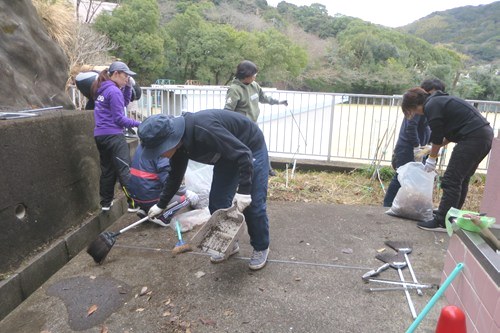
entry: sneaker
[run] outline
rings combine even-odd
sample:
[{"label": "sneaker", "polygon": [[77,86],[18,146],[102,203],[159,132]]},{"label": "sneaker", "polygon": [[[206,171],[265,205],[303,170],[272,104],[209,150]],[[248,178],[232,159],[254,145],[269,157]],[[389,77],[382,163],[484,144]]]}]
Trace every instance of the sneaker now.
[{"label": "sneaker", "polygon": [[163,227],[165,227],[169,226],[170,222],[170,220],[169,220],[166,222],[165,222],[158,218],[149,218],[149,221],[159,225]]},{"label": "sneaker", "polygon": [[136,213],[137,216],[142,219],[143,217],[144,219],[147,215],[145,211],[141,209],[139,209]]},{"label": "sneaker", "polygon": [[258,251],[254,250],[250,259],[249,268],[252,270],[258,270],[262,268],[266,265],[269,252],[269,248],[267,249],[262,251]]},{"label": "sneaker", "polygon": [[101,208],[102,211],[108,211],[112,208],[110,207],[113,206],[113,201],[110,202],[112,203],[102,205]]},{"label": "sneaker", "polygon": [[129,205],[128,210],[128,212],[131,213],[136,213],[141,209],[138,207],[130,207]]},{"label": "sneaker", "polygon": [[[218,263],[222,262],[226,260],[223,255],[213,255],[210,257],[210,261],[213,263]],[[236,242],[235,243],[232,250],[229,254],[228,258],[239,252],[239,244],[240,243]]]},{"label": "sneaker", "polygon": [[135,201],[131,198],[127,196],[128,212],[131,213],[135,213],[139,211],[140,207],[136,205]]},{"label": "sneaker", "polygon": [[419,222],[417,223],[417,227],[421,229],[426,230],[438,232],[446,232],[446,227],[443,225],[439,223],[434,219],[431,220],[423,222]]}]

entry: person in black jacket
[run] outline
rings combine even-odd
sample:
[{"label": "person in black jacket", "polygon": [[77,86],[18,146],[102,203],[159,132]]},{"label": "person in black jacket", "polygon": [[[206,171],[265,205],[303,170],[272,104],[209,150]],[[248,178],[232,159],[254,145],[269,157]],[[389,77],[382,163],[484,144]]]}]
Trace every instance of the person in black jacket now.
[{"label": "person in black jacket", "polygon": [[[424,156],[418,157],[429,142],[431,132],[426,119],[423,115],[415,115],[410,119],[403,119],[399,133],[399,136],[392,157],[392,166],[396,171],[399,167],[411,162],[422,161]],[[383,207],[391,207],[394,200],[401,186],[398,180],[398,174],[395,173],[387,189],[383,202]],[[422,82],[420,87],[431,94],[438,90],[444,92],[445,90],[445,85],[440,79],[427,79]]]},{"label": "person in black jacket", "polygon": [[419,228],[427,230],[446,232],[445,225],[445,218],[448,211],[451,207],[462,209],[468,190],[468,184],[471,177],[475,172],[479,164],[487,155],[490,151],[494,134],[489,122],[481,115],[479,111],[466,101],[439,91],[431,95],[418,86],[409,90],[403,95],[402,108],[406,118],[410,118],[414,115],[425,115],[431,129],[431,135],[430,140],[432,144],[431,152],[425,163],[425,170],[429,172],[435,172],[437,157],[440,148],[450,142],[456,143],[441,182],[443,192],[439,207],[432,220],[416,223]]},{"label": "person in black jacket", "polygon": [[[265,266],[269,251],[269,223],[266,206],[269,167],[266,143],[259,127],[248,118],[238,113],[221,110],[205,110],[194,113],[186,113],[178,117],[163,115],[153,115],[144,120],[138,130],[138,134],[144,149],[143,154],[145,158],[153,159],[161,155],[170,159],[170,170],[158,203],[149,209],[148,216],[154,217],[161,213],[181,185],[189,159],[206,164],[214,165],[213,176],[209,198],[209,210],[211,214],[219,209],[228,208],[234,203],[245,216],[253,252],[249,265],[250,270],[258,270]],[[211,261],[215,263],[223,261],[222,257],[212,256]],[[239,247],[237,243],[229,255],[239,252]]]}]

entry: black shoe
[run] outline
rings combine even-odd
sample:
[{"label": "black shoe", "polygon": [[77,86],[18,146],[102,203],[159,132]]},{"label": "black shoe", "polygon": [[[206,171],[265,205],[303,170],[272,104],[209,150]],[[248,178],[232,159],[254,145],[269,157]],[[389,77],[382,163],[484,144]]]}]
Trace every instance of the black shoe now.
[{"label": "black shoe", "polygon": [[431,220],[423,222],[419,222],[417,223],[417,227],[424,230],[439,232],[446,232],[446,228],[444,224],[445,223],[441,224],[434,219]]},{"label": "black shoe", "polygon": [[276,176],[277,175],[275,171],[273,169],[269,169],[269,176]]}]

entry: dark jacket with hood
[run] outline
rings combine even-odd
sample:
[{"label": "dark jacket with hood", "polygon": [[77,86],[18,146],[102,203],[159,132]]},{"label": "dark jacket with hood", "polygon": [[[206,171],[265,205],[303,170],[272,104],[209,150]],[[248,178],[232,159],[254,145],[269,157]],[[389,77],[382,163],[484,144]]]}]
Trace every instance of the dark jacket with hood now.
[{"label": "dark jacket with hood", "polygon": [[127,189],[128,189],[132,198],[140,204],[150,205],[155,204],[158,200],[169,171],[170,167],[169,159],[160,156],[156,159],[152,160],[143,158],[143,149],[142,145],[138,145],[135,152],[130,169],[130,179],[127,185]]},{"label": "dark jacket with hood", "polygon": [[181,140],[182,145],[175,153],[170,160],[171,169],[166,184],[160,197],[158,207],[165,207],[177,191],[181,184],[186,170],[189,159],[206,164],[214,165],[223,160],[232,161],[239,170],[239,182],[238,193],[245,194],[251,194],[253,170],[253,153],[265,148],[265,141],[261,130],[253,121],[238,113],[228,112],[224,110],[204,110],[194,113],[185,113],[185,130]]}]

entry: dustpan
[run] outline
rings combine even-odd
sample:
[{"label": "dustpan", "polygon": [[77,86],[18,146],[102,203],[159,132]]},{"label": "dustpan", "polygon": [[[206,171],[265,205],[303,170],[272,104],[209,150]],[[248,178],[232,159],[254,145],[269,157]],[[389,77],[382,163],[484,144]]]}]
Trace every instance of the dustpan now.
[{"label": "dustpan", "polygon": [[471,232],[480,233],[481,229],[488,228],[494,224],[495,224],[496,220],[494,217],[482,216],[480,218],[481,225],[479,226],[475,225],[473,221],[468,217],[463,216],[468,214],[475,215],[480,215],[480,213],[471,211],[464,210],[460,210],[452,207],[448,212],[445,219],[445,223],[447,232],[450,237],[455,230],[463,229]]},{"label": "dustpan", "polygon": [[231,250],[236,242],[244,231],[245,219],[244,215],[238,211],[236,204],[231,207],[226,209],[220,209],[214,212],[210,218],[198,231],[191,240],[191,244],[197,247],[211,255],[221,256],[227,259]]}]

